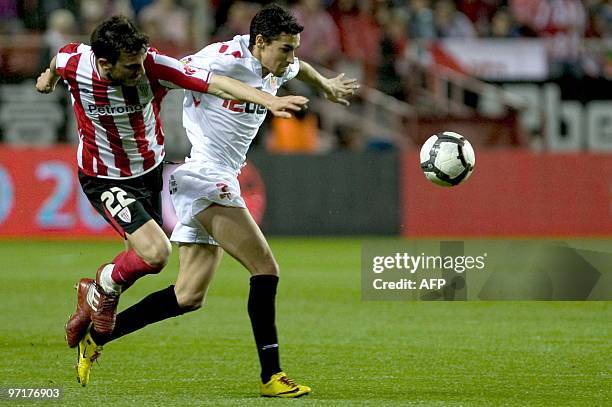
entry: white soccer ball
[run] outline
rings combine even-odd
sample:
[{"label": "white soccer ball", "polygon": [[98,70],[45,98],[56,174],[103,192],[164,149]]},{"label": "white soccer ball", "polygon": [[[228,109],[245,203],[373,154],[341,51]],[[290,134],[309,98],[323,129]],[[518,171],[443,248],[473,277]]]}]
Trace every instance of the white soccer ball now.
[{"label": "white soccer ball", "polygon": [[421,167],[424,173],[425,177],[434,183],[441,186],[455,186],[467,180],[473,171],[475,163],[475,154],[473,148],[467,139],[455,132],[446,131],[432,136],[423,144],[420,153],[420,157]]}]

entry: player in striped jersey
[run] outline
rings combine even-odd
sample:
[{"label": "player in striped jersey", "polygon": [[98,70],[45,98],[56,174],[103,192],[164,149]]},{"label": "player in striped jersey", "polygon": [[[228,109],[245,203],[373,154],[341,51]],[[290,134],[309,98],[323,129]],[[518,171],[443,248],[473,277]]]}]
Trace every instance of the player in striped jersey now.
[{"label": "player in striped jersey", "polygon": [[126,249],[111,261],[98,269],[95,279],[83,279],[79,281],[77,309],[66,325],[66,338],[70,348],[78,345],[91,321],[99,334],[110,334],[114,328],[119,294],[144,275],[158,273],[167,262],[172,247],[161,227],[162,160],[164,156],[164,135],[159,113],[161,101],[169,89],[182,88],[205,93],[228,99],[237,99],[264,105],[279,117],[289,116],[288,110],[298,110],[308,101],[302,97],[277,98],[230,78],[186,66],[177,60],[163,55],[148,46],[148,39],[125,17],[113,17],[100,24],[92,33],[90,45],[73,43],[64,46],[52,60],[48,69],[39,76],[36,86],[41,93],[51,93],[60,79],[64,80],[69,89],[77,121],[80,141],[77,156],[80,182],[85,193],[94,207],[125,239]]},{"label": "player in striped jersey", "polygon": [[[171,240],[179,243],[179,274],[176,285],[154,293],[119,314],[115,331],[109,336],[105,337],[92,330],[85,338],[93,344],[101,345],[134,331],[138,326],[160,321],[153,316],[168,318],[198,309],[203,303],[210,283],[225,251],[244,265],[251,274],[248,310],[261,367],[260,395],[271,397],[299,397],[312,391],[309,387],[295,383],[281,370],[275,319],[275,299],[279,275],[279,267],[264,236],[246,208],[237,178],[250,145],[266,115],[265,108],[237,101],[221,101],[197,91],[186,91],[185,96],[183,121],[192,145],[190,158],[173,173],[169,187],[178,218]],[[284,82],[296,78],[320,89],[330,101],[348,106],[347,97],[353,94],[358,86],[354,80],[343,77],[325,78],[311,66],[295,57],[303,27],[285,10],[277,6],[270,6],[263,9],[253,18],[249,35],[236,36],[232,40],[209,45],[194,55],[184,59],[191,67],[229,76],[274,95]],[[91,361],[83,360],[83,366],[91,366]]]}]

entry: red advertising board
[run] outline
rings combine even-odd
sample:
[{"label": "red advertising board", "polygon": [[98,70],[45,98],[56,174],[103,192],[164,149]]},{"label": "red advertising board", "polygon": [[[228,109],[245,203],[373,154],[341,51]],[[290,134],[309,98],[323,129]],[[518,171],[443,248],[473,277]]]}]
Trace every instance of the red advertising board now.
[{"label": "red advertising board", "polygon": [[115,232],[95,211],[82,192],[76,176],[76,150],[74,146],[64,146],[51,149],[23,148],[8,148],[0,147],[0,237],[35,236],[76,238],[86,236],[116,236]]},{"label": "red advertising board", "polygon": [[[0,237],[7,237],[110,238],[119,237],[116,233],[93,208],[83,193],[77,179],[76,158],[76,146],[58,146],[51,148],[16,148],[0,147]],[[266,205],[265,188],[263,180],[254,166],[250,164],[243,169],[240,179],[242,186],[242,194],[255,220],[261,223]],[[169,197],[164,190],[163,199],[163,207],[164,227],[167,232],[172,231],[176,218]],[[164,172],[166,178],[173,166],[167,166]]]},{"label": "red advertising board", "polygon": [[[403,235],[411,237],[560,236],[612,236],[612,154],[538,154],[515,150],[481,150],[477,151],[476,171],[465,184],[450,188],[436,186],[425,179],[419,165],[418,153],[403,154],[399,178],[401,193],[401,230]],[[113,238],[117,235],[93,209],[81,190],[76,177],[75,149],[72,145],[48,149],[0,147],[0,237],[50,237],[71,238],[96,237]],[[241,180],[245,199],[255,219],[261,221],[266,207],[264,182],[253,165],[244,168]],[[164,218],[167,231],[173,227],[172,204],[164,201]]]},{"label": "red advertising board", "polygon": [[470,179],[464,184],[450,188],[439,187],[426,180],[420,170],[418,153],[408,153],[403,156],[401,166],[402,234],[409,237],[440,236],[458,237],[503,236],[612,236],[612,154],[540,154],[514,150],[476,151],[476,168]]}]

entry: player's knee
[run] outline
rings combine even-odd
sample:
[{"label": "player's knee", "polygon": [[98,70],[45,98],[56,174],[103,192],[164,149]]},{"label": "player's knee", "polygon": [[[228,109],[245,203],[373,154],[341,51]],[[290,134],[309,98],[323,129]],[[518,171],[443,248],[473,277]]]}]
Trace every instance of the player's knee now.
[{"label": "player's knee", "polygon": [[263,274],[279,276],[280,272],[279,266],[272,254],[268,254],[270,255],[266,255],[262,261],[255,270],[255,274]]},{"label": "player's knee", "polygon": [[204,305],[205,301],[205,297],[203,293],[182,293],[178,292],[177,295],[177,302],[179,306],[183,313],[191,312],[200,309]]},{"label": "player's knee", "polygon": [[142,257],[144,261],[160,270],[168,263],[169,258],[171,254],[172,248],[170,243],[167,239],[163,239],[148,246],[146,250],[144,250]]}]

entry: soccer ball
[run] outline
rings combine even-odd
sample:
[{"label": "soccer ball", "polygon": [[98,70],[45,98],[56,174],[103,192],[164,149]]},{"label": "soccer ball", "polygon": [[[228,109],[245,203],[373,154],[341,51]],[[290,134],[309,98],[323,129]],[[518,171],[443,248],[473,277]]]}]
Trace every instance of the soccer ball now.
[{"label": "soccer ball", "polygon": [[420,157],[421,167],[424,173],[425,177],[434,183],[441,186],[455,186],[465,181],[471,174],[474,168],[475,162],[475,153],[470,143],[461,135],[454,132],[447,131],[431,136],[423,145],[420,152]]}]

